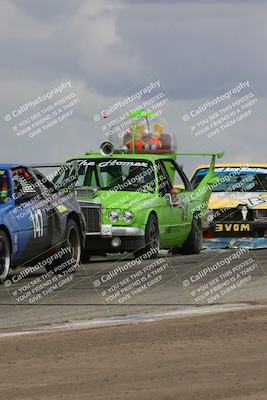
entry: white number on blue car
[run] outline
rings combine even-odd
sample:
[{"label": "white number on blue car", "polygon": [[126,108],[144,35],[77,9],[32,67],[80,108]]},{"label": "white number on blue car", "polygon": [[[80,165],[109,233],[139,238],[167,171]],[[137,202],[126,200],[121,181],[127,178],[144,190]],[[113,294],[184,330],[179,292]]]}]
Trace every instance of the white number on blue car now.
[{"label": "white number on blue car", "polygon": [[37,210],[33,212],[31,212],[30,217],[31,220],[33,224],[34,238],[40,237],[39,238],[44,236],[44,225],[43,216],[41,210]]}]

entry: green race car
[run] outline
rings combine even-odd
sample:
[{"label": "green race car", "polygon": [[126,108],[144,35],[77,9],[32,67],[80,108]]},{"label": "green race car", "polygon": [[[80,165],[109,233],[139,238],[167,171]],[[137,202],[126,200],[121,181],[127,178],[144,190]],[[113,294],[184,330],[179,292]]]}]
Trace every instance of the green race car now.
[{"label": "green race car", "polygon": [[[101,146],[101,152],[86,152],[83,156],[75,157],[78,167],[78,173],[77,192],[79,201],[87,223],[86,236],[86,243],[83,255],[85,261],[89,259],[91,255],[102,255],[113,252],[131,252],[137,257],[146,253],[151,257],[156,257],[159,249],[172,249],[173,253],[195,254],[200,252],[202,245],[202,224],[203,206],[206,210],[211,192],[210,185],[214,184],[217,180],[214,170],[216,156],[221,158],[222,154],[204,153],[172,153],[167,149],[141,151],[129,153],[125,145],[121,150],[115,151],[111,143],[107,142]],[[178,154],[187,155],[208,155],[212,157],[208,173],[198,186],[193,189],[181,166],[177,163],[176,159]]]}]

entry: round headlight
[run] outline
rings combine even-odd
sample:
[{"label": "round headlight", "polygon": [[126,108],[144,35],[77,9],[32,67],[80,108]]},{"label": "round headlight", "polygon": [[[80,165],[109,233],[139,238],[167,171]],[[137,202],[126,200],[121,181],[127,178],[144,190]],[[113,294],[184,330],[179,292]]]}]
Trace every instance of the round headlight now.
[{"label": "round headlight", "polygon": [[119,219],[119,215],[117,211],[111,211],[109,214],[109,219],[112,223],[116,223]]},{"label": "round headlight", "polygon": [[127,223],[133,222],[132,221],[134,217],[133,213],[129,211],[125,211],[123,215],[123,220]]}]

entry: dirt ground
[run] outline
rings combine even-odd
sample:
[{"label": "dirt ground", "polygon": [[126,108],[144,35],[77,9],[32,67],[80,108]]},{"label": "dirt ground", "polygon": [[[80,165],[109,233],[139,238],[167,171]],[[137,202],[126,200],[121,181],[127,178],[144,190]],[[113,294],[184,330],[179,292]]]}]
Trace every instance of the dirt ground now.
[{"label": "dirt ground", "polygon": [[1,338],[1,347],[0,360],[2,377],[0,388],[1,398],[6,400],[13,399],[34,400],[53,399],[80,399],[167,400],[209,400],[225,399],[238,400],[267,400],[267,310],[254,310],[196,317],[172,319],[158,322],[75,331],[4,338]]}]

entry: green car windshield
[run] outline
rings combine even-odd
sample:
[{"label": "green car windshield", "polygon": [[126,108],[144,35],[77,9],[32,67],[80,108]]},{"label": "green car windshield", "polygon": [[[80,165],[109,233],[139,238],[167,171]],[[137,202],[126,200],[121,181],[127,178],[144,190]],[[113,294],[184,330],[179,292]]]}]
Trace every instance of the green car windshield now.
[{"label": "green car windshield", "polygon": [[[213,186],[212,191],[215,192],[244,192],[248,191],[253,192],[260,192],[267,191],[267,168],[247,167],[234,168],[228,167],[226,168],[215,168],[215,172],[220,180],[217,184]],[[197,171],[192,180],[193,187],[196,187],[207,173],[208,169],[204,168]]]},{"label": "green car windshield", "polygon": [[104,159],[94,159],[78,160],[78,176],[77,187],[96,187],[101,190],[108,190],[110,189],[118,191],[130,191],[151,192],[155,192],[155,176],[153,164],[147,160],[103,158]]},{"label": "green car windshield", "polygon": [[8,178],[7,172],[4,170],[0,170],[0,204],[1,204],[5,203],[5,201],[8,196],[9,189]]}]

